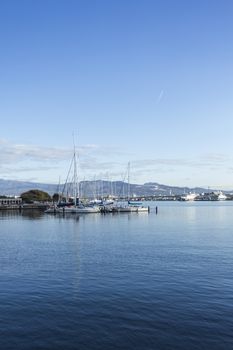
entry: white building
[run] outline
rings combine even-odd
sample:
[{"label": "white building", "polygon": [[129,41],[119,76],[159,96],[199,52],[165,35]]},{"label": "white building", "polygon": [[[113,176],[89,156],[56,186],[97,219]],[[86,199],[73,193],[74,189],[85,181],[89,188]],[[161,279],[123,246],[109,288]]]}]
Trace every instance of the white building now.
[{"label": "white building", "polygon": [[7,197],[3,198],[0,198],[0,206],[8,206],[21,205],[22,203],[22,198],[18,197],[17,198],[11,197]]}]

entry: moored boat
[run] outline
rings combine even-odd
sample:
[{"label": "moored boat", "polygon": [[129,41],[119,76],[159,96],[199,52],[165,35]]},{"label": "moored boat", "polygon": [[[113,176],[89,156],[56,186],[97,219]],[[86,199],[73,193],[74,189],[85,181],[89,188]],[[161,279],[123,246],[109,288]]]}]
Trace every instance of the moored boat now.
[{"label": "moored boat", "polygon": [[51,214],[62,213],[76,213],[80,214],[85,213],[83,214],[94,213],[99,213],[100,211],[100,207],[96,206],[65,206],[61,207],[53,206],[55,207],[51,207],[46,210],[45,209],[45,213]]},{"label": "moored boat", "polygon": [[138,213],[139,212],[149,212],[149,207],[129,205],[125,205],[127,206],[116,206],[112,208],[112,212],[125,213],[130,213],[134,212]]},{"label": "moored boat", "polygon": [[84,213],[88,214],[89,213],[98,213],[100,212],[100,208],[97,206],[85,206],[79,205],[81,206],[72,206],[60,208],[58,208],[57,212],[62,213],[76,213],[80,214]]}]

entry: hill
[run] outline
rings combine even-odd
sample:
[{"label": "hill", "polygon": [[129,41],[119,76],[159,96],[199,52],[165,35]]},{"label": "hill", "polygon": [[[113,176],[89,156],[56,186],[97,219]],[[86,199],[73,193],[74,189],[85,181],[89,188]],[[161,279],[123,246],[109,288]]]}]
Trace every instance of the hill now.
[{"label": "hill", "polygon": [[[192,188],[186,187],[178,187],[165,185],[154,182],[151,182],[143,184],[130,184],[130,191],[131,195],[141,196],[164,195],[168,195],[173,194],[180,195],[184,193],[194,192],[199,193],[211,191],[216,191],[213,189],[209,189],[197,187]],[[82,197],[96,197],[110,194],[118,196],[127,196],[128,190],[128,184],[124,182],[120,181],[115,181],[113,182],[98,180],[96,181],[84,181],[80,182],[80,191]],[[0,195],[19,195],[22,193],[32,189],[36,189],[47,192],[51,195],[58,191],[58,185],[32,182],[27,182],[10,180],[6,180],[0,179]],[[227,193],[231,191],[223,191]],[[63,186],[61,184],[61,191]]]},{"label": "hill", "polygon": [[0,179],[0,195],[10,195],[14,196],[15,195],[19,195],[22,193],[32,189],[36,189],[44,191],[50,193],[48,194],[52,194],[57,191],[57,185],[46,184],[40,183],[26,182],[20,181],[8,180]]}]

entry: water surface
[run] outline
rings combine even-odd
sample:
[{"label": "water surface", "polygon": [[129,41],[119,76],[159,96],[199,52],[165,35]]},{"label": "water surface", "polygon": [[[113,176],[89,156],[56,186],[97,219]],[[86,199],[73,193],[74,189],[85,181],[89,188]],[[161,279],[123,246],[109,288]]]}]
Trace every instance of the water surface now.
[{"label": "water surface", "polygon": [[26,211],[21,214],[14,212],[0,212],[0,348],[5,350],[62,349],[130,349],[206,349],[227,350],[233,348],[233,272],[233,203],[229,202],[184,203],[172,202],[158,202],[151,205],[159,207],[158,216],[152,208],[151,214],[141,213],[107,215],[94,214],[79,216],[73,215],[64,217]]}]

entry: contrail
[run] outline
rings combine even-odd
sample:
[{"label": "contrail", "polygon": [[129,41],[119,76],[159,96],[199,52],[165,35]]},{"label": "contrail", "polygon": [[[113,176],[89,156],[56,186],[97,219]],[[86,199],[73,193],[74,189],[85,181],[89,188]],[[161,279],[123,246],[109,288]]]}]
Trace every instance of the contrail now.
[{"label": "contrail", "polygon": [[158,105],[162,99],[164,94],[164,90],[161,90],[156,102]]}]

